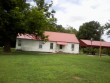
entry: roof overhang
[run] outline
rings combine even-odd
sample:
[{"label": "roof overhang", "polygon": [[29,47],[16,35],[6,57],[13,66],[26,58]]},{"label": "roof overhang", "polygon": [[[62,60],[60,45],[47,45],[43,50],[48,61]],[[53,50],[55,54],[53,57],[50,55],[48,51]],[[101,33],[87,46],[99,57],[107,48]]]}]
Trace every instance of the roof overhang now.
[{"label": "roof overhang", "polygon": [[58,45],[67,45],[67,43],[65,42],[57,42]]}]

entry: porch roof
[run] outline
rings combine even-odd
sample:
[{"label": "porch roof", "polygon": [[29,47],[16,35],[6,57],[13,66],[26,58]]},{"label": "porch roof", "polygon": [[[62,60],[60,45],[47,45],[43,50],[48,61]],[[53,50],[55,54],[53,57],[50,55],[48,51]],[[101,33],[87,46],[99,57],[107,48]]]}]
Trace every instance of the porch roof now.
[{"label": "porch roof", "polygon": [[58,45],[67,45],[67,43],[65,42],[57,42]]}]

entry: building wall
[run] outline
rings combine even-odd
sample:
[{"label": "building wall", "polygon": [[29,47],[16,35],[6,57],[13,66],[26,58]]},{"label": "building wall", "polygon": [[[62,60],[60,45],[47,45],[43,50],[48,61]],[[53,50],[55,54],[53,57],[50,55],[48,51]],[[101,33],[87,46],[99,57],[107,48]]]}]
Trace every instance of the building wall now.
[{"label": "building wall", "polygon": [[55,52],[55,50],[56,46],[55,48],[56,44],[55,42],[52,42],[51,43],[53,43],[53,49],[50,49],[50,43],[51,42],[47,42],[43,44],[42,43],[42,48],[39,48],[39,44],[41,44],[41,41],[32,40],[22,39],[21,40],[21,46],[18,46],[18,40],[20,39],[17,39],[16,42],[16,48],[17,50],[30,51],[34,51],[47,52]]},{"label": "building wall", "polygon": [[18,46],[18,40],[20,39],[16,39],[16,50],[21,50],[21,46]]},{"label": "building wall", "polygon": [[[59,51],[67,53],[79,53],[79,44],[74,44],[74,49],[72,52],[71,45],[74,43],[68,43],[67,45],[63,46],[62,50],[61,48],[60,50],[59,45],[56,44],[56,42],[47,42],[43,44],[42,43],[42,48],[39,48],[39,43],[40,45],[42,41],[31,40],[25,39],[17,39],[16,42],[16,48],[17,50],[30,51],[34,51],[47,52],[59,52]],[[50,43],[53,43],[53,49],[50,49]],[[21,40],[21,46],[18,46],[18,41]]]},{"label": "building wall", "polygon": [[[74,54],[79,53],[79,44],[71,43],[68,43],[68,44],[64,46],[62,50],[59,50],[64,52],[67,53],[76,53]],[[72,50],[71,46],[73,45],[71,44],[74,44],[74,50]],[[57,50],[59,47],[60,46],[57,46]]]}]

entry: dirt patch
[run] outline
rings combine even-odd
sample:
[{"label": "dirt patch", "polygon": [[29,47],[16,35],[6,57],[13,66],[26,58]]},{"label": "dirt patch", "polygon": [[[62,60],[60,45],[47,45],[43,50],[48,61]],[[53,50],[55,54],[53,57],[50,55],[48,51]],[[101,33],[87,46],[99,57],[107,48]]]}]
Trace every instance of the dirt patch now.
[{"label": "dirt patch", "polygon": [[74,76],[73,79],[77,80],[81,80],[83,78],[77,77],[79,76]]}]

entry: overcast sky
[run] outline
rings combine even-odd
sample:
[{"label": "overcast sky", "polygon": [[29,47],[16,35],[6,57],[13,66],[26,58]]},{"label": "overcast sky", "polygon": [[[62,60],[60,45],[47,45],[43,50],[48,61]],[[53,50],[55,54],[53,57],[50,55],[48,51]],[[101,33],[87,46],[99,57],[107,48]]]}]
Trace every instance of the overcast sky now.
[{"label": "overcast sky", "polygon": [[[102,25],[103,25],[110,20],[110,0],[52,0],[53,1],[53,7],[52,7],[56,12],[55,16],[57,19],[57,24],[60,24],[64,26],[64,27],[71,26],[76,29],[79,30],[79,26],[86,22],[92,21],[95,20],[93,21],[97,21]],[[50,0],[45,0],[48,2],[52,1]],[[107,38],[108,37],[104,38],[109,41]]]},{"label": "overcast sky", "polygon": [[99,22],[103,25],[104,24],[110,20],[110,0],[53,0],[53,7],[56,11],[55,17],[56,17],[58,21],[56,22],[59,24],[63,24],[61,25],[65,26],[69,25],[72,26],[78,30],[80,25],[82,25],[82,23],[94,20],[94,21],[98,21]]}]

